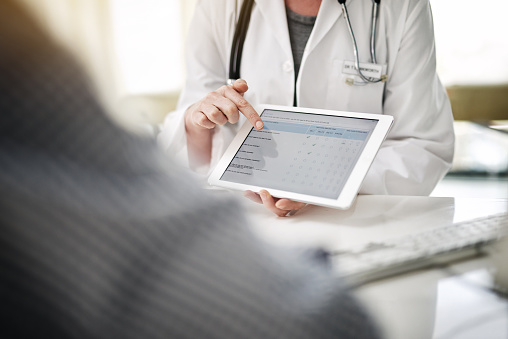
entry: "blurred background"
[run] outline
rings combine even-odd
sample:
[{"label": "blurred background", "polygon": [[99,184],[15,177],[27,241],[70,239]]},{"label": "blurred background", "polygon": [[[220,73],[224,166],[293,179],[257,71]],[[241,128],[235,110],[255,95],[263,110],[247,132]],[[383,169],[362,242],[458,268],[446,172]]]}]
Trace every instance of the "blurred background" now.
[{"label": "blurred background", "polygon": [[[19,0],[27,5],[58,39],[63,44],[69,47],[89,71],[101,97],[117,121],[133,130],[152,132],[167,114],[173,110],[183,83],[185,62],[183,54],[186,34],[196,1],[192,0]],[[455,127],[457,138],[456,153],[453,168],[445,183],[436,189],[434,195],[482,195],[508,197],[508,136],[506,126],[508,118],[508,21],[504,18],[508,10],[508,0],[485,0],[480,3],[472,0],[431,0],[435,26],[438,72],[449,94],[456,122]],[[474,188],[467,191],[459,191],[464,185],[464,177]],[[474,178],[481,178],[481,183],[474,184]]]}]

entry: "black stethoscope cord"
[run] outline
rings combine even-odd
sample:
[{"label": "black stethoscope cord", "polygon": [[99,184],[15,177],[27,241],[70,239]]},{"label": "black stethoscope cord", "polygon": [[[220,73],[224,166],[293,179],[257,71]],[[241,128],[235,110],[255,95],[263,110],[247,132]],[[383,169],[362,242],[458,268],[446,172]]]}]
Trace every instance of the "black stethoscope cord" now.
[{"label": "black stethoscope cord", "polygon": [[229,74],[228,84],[232,84],[236,80],[240,78],[240,67],[244,43],[247,32],[249,26],[252,9],[255,0],[245,0],[242,5],[236,29],[234,34],[230,57],[230,61]]}]

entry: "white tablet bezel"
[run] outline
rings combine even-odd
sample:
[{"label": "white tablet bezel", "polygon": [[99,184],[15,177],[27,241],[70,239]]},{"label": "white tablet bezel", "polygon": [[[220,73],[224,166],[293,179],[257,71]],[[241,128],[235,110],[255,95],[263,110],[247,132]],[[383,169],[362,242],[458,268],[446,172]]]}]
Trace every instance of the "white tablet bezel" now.
[{"label": "white tablet bezel", "polygon": [[231,143],[208,179],[210,185],[236,190],[249,190],[257,192],[265,188],[272,196],[318,205],[341,209],[346,209],[350,207],[355,199],[362,183],[381,145],[389,131],[393,122],[393,117],[388,115],[339,111],[272,105],[260,105],[255,107],[256,111],[262,116],[263,110],[271,110],[336,116],[375,120],[379,121],[378,122],[371,135],[351,173],[337,199],[333,199],[298,193],[265,187],[254,186],[249,184],[243,184],[221,180],[220,179],[253,127],[248,120],[245,122]]}]

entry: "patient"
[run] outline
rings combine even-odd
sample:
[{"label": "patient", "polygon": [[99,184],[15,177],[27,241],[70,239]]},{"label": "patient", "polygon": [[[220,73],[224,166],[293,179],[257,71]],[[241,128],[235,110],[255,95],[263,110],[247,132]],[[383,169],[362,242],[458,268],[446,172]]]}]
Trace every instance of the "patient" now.
[{"label": "patient", "polygon": [[110,122],[95,99],[81,72],[71,58],[52,43],[12,0],[1,0],[0,5],[0,184],[0,309],[2,321],[0,337],[9,338],[377,338],[376,330],[355,300],[340,281],[332,279],[322,263],[300,253],[290,253],[263,243],[251,233],[235,199],[210,197],[192,184],[193,178],[165,158],[154,145],[153,141],[129,134]]}]

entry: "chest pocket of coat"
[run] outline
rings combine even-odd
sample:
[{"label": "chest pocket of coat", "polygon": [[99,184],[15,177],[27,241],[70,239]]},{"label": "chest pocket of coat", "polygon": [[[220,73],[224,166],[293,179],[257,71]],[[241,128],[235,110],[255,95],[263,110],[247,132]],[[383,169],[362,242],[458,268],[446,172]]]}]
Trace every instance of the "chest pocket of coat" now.
[{"label": "chest pocket of coat", "polygon": [[[343,68],[345,60],[334,60],[330,76],[328,80],[326,103],[327,108],[348,111],[372,113],[383,113],[383,101],[385,86],[385,82],[362,84],[349,84],[354,76],[350,74],[343,73]],[[383,65],[383,74],[386,74],[386,65]]]}]

